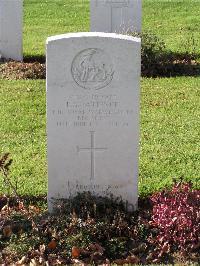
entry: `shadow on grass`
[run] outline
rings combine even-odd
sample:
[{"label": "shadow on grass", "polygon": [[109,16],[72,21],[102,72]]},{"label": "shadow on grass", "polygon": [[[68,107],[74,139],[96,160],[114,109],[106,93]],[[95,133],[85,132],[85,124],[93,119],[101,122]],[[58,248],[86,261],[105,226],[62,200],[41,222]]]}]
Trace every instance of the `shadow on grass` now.
[{"label": "shadow on grass", "polygon": [[200,54],[177,53],[175,53],[170,51],[168,52],[164,52],[155,54],[152,58],[147,58],[145,54],[142,58],[142,67],[141,71],[143,77],[166,77],[187,76],[199,76],[200,74]]},{"label": "shadow on grass", "polygon": [[[145,77],[150,77],[154,78],[159,77],[168,77],[187,76],[191,76],[195,77],[200,76],[200,54],[176,53],[169,51],[164,50],[160,51],[156,50],[149,50],[151,51],[142,52],[141,76]],[[12,61],[4,62],[0,67],[0,78],[7,79],[45,79],[46,75],[45,56],[41,55],[32,56],[30,55],[25,55],[23,62],[18,62]]]},{"label": "shadow on grass", "polygon": [[[147,55],[142,55],[142,77],[164,77],[187,76],[200,76],[200,54],[178,53],[169,51],[168,52],[164,52],[153,54],[151,57],[147,57]],[[26,55],[24,58],[24,63],[31,63],[38,62],[42,64],[46,62],[46,58],[42,55],[38,55],[34,56]]]},{"label": "shadow on grass", "polygon": [[29,55],[25,55],[23,59],[23,62],[26,63],[33,63],[37,62],[43,64],[46,62],[46,59],[44,55],[34,55],[36,56]]}]

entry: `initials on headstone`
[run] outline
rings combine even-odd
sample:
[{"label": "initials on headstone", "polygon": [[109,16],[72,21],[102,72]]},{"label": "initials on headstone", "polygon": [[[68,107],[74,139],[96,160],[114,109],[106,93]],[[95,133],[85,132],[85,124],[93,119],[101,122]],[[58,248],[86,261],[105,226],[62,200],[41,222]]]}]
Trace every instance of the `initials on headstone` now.
[{"label": "initials on headstone", "polygon": [[77,145],[77,150],[78,152],[83,151],[85,151],[90,152],[91,166],[90,176],[90,180],[94,180],[95,178],[95,152],[98,151],[104,151],[108,149],[106,148],[99,148],[95,147],[95,131],[90,131],[91,143],[90,147],[86,148],[81,148],[78,146]]}]

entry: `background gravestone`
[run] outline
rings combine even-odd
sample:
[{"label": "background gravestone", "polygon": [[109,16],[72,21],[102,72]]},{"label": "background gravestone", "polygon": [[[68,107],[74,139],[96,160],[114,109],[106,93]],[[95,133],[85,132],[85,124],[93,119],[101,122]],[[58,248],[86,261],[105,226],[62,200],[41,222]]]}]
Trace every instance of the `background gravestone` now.
[{"label": "background gravestone", "polygon": [[0,0],[0,56],[7,59],[11,59],[19,61],[23,61],[22,42],[22,35],[23,25],[22,21],[23,15],[23,0]]},{"label": "background gravestone", "polygon": [[125,33],[128,31],[137,32],[141,32],[142,7],[142,0],[91,0],[90,3],[91,30],[93,32],[112,32]]},{"label": "background gravestone", "polygon": [[47,125],[48,147],[48,198],[49,210],[52,210],[51,198],[67,198],[74,195],[78,192],[90,191],[94,194],[104,196],[112,194],[116,196],[122,196],[123,200],[128,201],[132,208],[137,207],[138,189],[138,160],[139,130],[139,94],[140,66],[140,39],[129,36],[105,33],[75,33],[51,37],[47,39]]}]

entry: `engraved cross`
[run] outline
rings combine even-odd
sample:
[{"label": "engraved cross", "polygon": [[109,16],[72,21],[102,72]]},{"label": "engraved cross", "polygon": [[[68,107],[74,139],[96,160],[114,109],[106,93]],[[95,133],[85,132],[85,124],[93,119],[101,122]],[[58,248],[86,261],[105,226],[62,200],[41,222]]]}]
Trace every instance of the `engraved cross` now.
[{"label": "engraved cross", "polygon": [[86,151],[90,152],[90,158],[91,162],[90,167],[91,165],[90,172],[90,180],[94,180],[95,178],[95,152],[98,151],[104,151],[108,149],[106,148],[95,147],[95,131],[90,131],[91,138],[91,142],[90,147],[80,148],[81,147],[77,146],[77,152]]}]

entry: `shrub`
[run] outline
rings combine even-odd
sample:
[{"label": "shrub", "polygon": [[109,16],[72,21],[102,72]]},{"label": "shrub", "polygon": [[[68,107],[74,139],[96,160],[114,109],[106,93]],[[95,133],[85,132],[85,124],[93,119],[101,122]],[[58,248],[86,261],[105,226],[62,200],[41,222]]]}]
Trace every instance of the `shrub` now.
[{"label": "shrub", "polygon": [[153,205],[153,210],[152,221],[149,222],[152,227],[158,229],[157,237],[153,238],[149,239],[158,245],[159,256],[168,253],[170,251],[174,252],[179,251],[185,256],[193,252],[197,251],[200,247],[200,190],[192,190],[190,183],[185,183],[179,182],[174,185],[171,191],[165,191],[154,194],[151,198]]},{"label": "shrub", "polygon": [[143,33],[129,33],[129,35],[142,38],[141,39],[141,60],[142,58],[141,66],[141,70],[143,75],[146,76],[153,76],[157,74],[158,74],[160,68],[160,64],[162,64],[163,59],[166,60],[165,53],[165,43],[154,34],[152,33],[145,32]]},{"label": "shrub", "polygon": [[164,41],[154,34],[150,32],[137,33],[133,32],[127,33],[132,36],[139,37],[141,38],[141,71],[143,76],[151,77],[164,76],[170,76],[191,75],[195,75],[195,76],[200,74],[200,67],[197,61],[198,55],[195,55],[194,52],[190,53],[191,52],[179,53],[175,53],[169,50],[167,50]]},{"label": "shrub", "polygon": [[142,41],[141,48],[141,55],[142,61],[141,70],[143,75],[153,76],[154,75],[159,72],[160,66],[161,65],[163,65],[163,60],[166,60],[165,51],[165,43],[161,40],[155,35],[147,33],[143,33],[141,36]]}]

